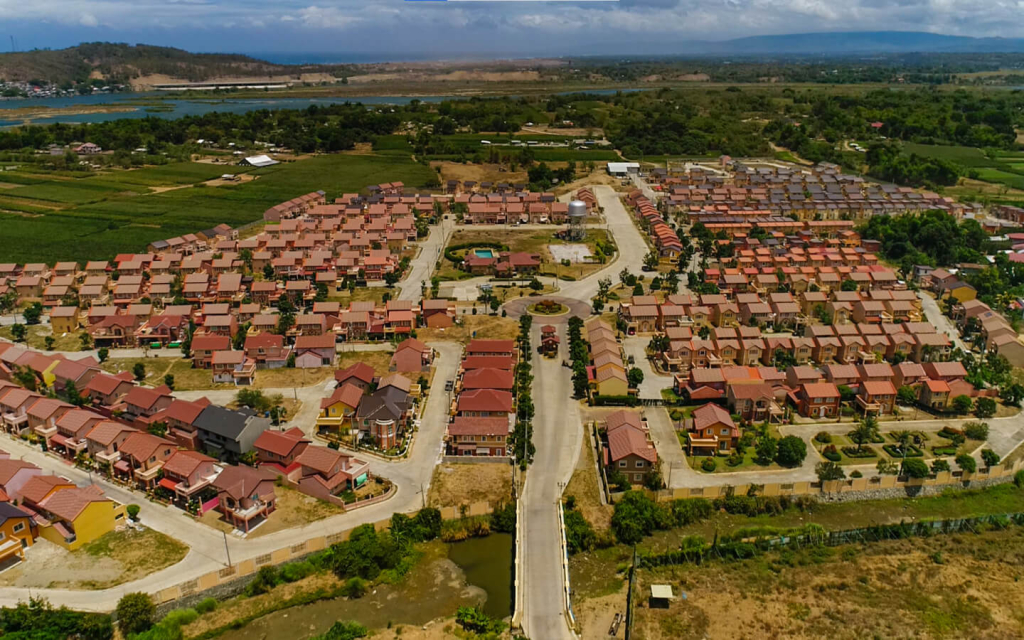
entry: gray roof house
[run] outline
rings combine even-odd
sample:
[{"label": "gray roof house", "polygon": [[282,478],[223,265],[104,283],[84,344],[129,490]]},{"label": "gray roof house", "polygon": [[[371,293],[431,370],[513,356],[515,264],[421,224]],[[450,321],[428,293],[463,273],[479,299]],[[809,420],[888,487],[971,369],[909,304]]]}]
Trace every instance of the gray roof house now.
[{"label": "gray roof house", "polygon": [[259,416],[253,411],[247,408],[232,410],[216,405],[210,405],[205,408],[193,422],[202,440],[205,449],[212,452],[222,452],[237,456],[252,450],[254,442],[260,434],[271,427],[270,419]]},{"label": "gray roof house", "polygon": [[360,402],[356,412],[356,421],[358,428],[364,431],[369,429],[371,422],[387,423],[392,421],[397,424],[402,424],[408,416],[412,406],[411,398],[407,392],[394,386],[386,386],[368,395],[364,395]]}]

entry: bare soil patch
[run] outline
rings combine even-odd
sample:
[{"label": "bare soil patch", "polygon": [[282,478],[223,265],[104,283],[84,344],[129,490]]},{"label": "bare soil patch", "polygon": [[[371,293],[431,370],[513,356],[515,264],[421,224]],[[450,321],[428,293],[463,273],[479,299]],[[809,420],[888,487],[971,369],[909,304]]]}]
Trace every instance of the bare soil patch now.
[{"label": "bare soil patch", "polygon": [[436,161],[430,163],[432,167],[440,167],[441,173],[441,181],[453,180],[498,183],[502,182],[511,183],[526,183],[528,179],[526,171],[510,171],[502,165],[489,163],[481,164],[462,163],[445,161]]},{"label": "bare soil patch", "polygon": [[475,502],[485,501],[495,506],[501,502],[510,499],[512,483],[512,466],[508,464],[486,463],[470,463],[442,464],[435,469],[428,496],[428,505],[438,507],[468,505]]}]

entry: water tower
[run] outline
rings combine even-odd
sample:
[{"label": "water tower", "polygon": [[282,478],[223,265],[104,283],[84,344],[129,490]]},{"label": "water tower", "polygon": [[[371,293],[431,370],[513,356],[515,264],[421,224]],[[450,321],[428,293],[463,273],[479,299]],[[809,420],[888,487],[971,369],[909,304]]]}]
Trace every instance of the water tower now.
[{"label": "water tower", "polygon": [[587,206],[583,201],[577,200],[573,200],[568,205],[568,223],[567,238],[571,240],[583,240],[585,236],[585,222],[587,215]]}]

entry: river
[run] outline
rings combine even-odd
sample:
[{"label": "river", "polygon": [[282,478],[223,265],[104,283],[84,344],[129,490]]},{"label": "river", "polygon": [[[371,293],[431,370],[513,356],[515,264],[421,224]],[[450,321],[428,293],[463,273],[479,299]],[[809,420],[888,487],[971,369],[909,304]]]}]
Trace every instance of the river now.
[{"label": "river", "polygon": [[495,533],[488,536],[445,545],[439,556],[422,561],[397,585],[380,584],[361,598],[352,600],[342,599],[323,600],[275,612],[256,619],[240,628],[230,630],[218,636],[219,640],[267,640],[308,638],[325,632],[338,620],[356,621],[371,629],[399,625],[423,625],[433,620],[453,615],[460,606],[480,606],[489,616],[501,619],[511,616],[512,535]]},{"label": "river", "polygon": [[[0,127],[16,126],[21,124],[84,123],[96,123],[122,119],[139,119],[149,117],[172,119],[216,112],[241,113],[264,109],[305,109],[312,105],[326,105],[350,103],[360,103],[368,106],[391,105],[403,105],[415,100],[423,102],[438,102],[455,99],[466,99],[468,96],[373,96],[351,97],[283,97],[235,98],[213,95],[182,99],[166,97],[167,93],[157,92],[103,94],[55,98],[21,99],[0,100]],[[67,112],[76,108],[94,108],[99,106],[128,107],[129,111],[74,113]],[[598,89],[585,92],[596,95],[611,95],[619,91],[632,92],[640,89],[626,89],[618,90]],[[26,118],[12,112],[19,109],[39,109]],[[64,110],[50,115],[46,115],[46,109]],[[4,111],[11,112],[6,118]]]}]

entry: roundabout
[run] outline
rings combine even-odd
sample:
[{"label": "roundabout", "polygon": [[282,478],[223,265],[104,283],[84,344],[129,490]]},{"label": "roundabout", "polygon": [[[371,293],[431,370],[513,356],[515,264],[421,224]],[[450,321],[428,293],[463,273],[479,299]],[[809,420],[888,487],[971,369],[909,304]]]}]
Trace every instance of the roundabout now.
[{"label": "roundabout", "polygon": [[[504,304],[502,308],[510,319],[517,319],[526,313],[539,318],[544,318],[546,323],[555,324],[565,324],[571,316],[576,316],[587,319],[593,313],[590,305],[575,299],[559,297],[546,296],[542,298],[523,298],[510,301]],[[551,311],[545,312],[542,304],[557,305],[557,307],[550,306]]]}]

